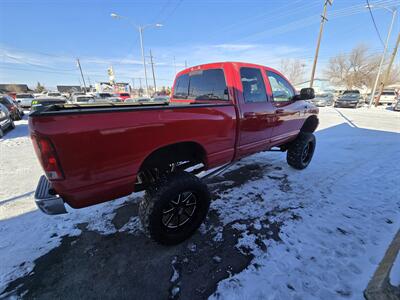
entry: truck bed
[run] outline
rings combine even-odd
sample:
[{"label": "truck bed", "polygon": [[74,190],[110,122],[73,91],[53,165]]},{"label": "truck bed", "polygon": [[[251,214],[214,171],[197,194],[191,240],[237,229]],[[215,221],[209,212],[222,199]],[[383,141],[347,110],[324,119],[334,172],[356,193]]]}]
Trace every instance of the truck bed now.
[{"label": "truck bed", "polygon": [[137,175],[144,160],[159,148],[178,143],[192,143],[201,148],[207,158],[206,169],[229,162],[234,158],[237,127],[236,107],[230,102],[223,104],[218,103],[188,104],[130,103],[93,105],[79,104],[54,105],[41,111],[33,112],[29,117],[29,124],[31,135],[50,139],[56,151],[65,179],[51,181],[56,192],[62,191],[61,197],[72,207],[83,207],[127,195],[134,192]]}]

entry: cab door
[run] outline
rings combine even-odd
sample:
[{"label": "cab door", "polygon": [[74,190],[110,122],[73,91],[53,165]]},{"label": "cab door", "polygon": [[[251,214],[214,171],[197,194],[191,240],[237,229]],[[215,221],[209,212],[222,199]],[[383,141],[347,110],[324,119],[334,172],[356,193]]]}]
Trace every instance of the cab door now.
[{"label": "cab door", "polygon": [[307,107],[306,101],[294,101],[295,90],[292,86],[282,75],[270,70],[265,70],[271,93],[270,97],[271,99],[271,103],[275,110],[275,125],[272,132],[271,143],[273,145],[278,145],[286,141],[291,139],[297,135],[302,125]]},{"label": "cab door", "polygon": [[239,157],[245,156],[249,154],[268,149],[270,144],[270,140],[274,124],[275,110],[271,103],[268,100],[262,69],[255,67],[241,67],[239,71],[239,78],[240,82],[235,85],[238,87],[237,94],[238,103],[240,108],[239,113],[239,125],[238,148],[237,153]]}]

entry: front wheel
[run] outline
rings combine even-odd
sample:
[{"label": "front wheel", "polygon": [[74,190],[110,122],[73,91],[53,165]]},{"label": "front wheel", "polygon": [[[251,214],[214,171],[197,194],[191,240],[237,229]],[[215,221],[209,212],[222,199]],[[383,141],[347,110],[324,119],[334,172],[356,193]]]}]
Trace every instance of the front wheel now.
[{"label": "front wheel", "polygon": [[301,170],[306,168],[310,163],[313,156],[316,144],[316,140],[313,133],[304,132],[300,132],[298,136],[292,143],[289,148],[287,152],[287,161],[290,166],[296,169]]},{"label": "front wheel", "polygon": [[147,190],[144,197],[139,206],[139,215],[144,231],[147,235],[158,243],[168,245],[172,245],[180,243],[192,235],[198,228],[206,217],[210,203],[210,195],[207,186],[198,177],[186,172],[178,172],[168,175],[162,179],[154,186]]}]

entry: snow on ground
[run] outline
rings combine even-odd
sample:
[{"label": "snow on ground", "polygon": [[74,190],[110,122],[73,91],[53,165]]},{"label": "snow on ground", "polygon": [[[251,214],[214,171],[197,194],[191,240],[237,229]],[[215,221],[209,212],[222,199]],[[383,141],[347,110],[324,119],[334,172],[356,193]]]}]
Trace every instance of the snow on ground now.
[{"label": "snow on ground", "polygon": [[[229,196],[238,193],[244,195],[250,191],[258,190],[262,195],[263,203],[271,207],[278,206],[283,211],[288,208],[288,212],[276,216],[274,220],[283,222],[280,235],[281,241],[276,242],[266,238],[263,242],[268,246],[266,252],[260,251],[255,243],[256,237],[248,233],[243,235],[244,245],[251,249],[256,256],[252,265],[242,272],[219,283],[218,291],[210,298],[221,299],[333,299],[340,298],[363,299],[363,291],[399,227],[400,215],[400,204],[398,178],[400,166],[396,161],[400,153],[400,114],[379,109],[369,111],[365,109],[353,110],[325,108],[321,110],[321,125],[317,134],[317,147],[313,162],[305,171],[286,170],[291,189],[280,195],[274,190],[270,190],[263,179],[245,185],[213,203],[219,211],[231,201],[235,202],[238,198]],[[226,222],[236,219],[269,218],[261,211],[256,209],[253,201],[238,210],[228,210],[221,218]],[[261,153],[245,160],[249,163],[267,159],[275,165],[284,167],[284,154]],[[295,213],[297,217],[293,220],[291,213]]]},{"label": "snow on ground", "polygon": [[[288,168],[284,154],[267,152],[248,157],[235,165],[230,170],[248,164],[268,164],[272,165],[262,178],[247,183],[223,193],[210,207],[217,212],[224,225],[235,221],[234,227],[242,233],[237,248],[250,250],[255,256],[250,266],[242,272],[220,282],[217,290],[211,298],[236,299],[327,299],[343,298],[361,299],[363,291],[400,224],[400,204],[398,182],[400,167],[397,161],[400,153],[400,113],[380,108],[343,109],[323,108],[320,114],[321,124],[317,133],[317,147],[313,161],[307,170],[299,171]],[[115,209],[125,202],[125,198],[58,216],[46,216],[37,210],[33,201],[34,190],[42,171],[33,152],[32,146],[27,134],[27,119],[17,122],[17,128],[6,135],[0,142],[0,152],[2,159],[0,170],[0,293],[8,282],[32,270],[34,260],[60,244],[61,236],[81,234],[76,224],[87,222],[90,229],[109,234],[116,231],[111,222]],[[281,223],[280,241],[274,241],[267,236],[261,239],[267,250],[260,248],[260,237],[255,235],[254,230],[270,226],[275,222]],[[120,230],[135,232],[140,227],[135,216],[130,222]],[[215,239],[222,240],[221,228],[214,228]],[[131,197],[134,202],[140,195]]]}]

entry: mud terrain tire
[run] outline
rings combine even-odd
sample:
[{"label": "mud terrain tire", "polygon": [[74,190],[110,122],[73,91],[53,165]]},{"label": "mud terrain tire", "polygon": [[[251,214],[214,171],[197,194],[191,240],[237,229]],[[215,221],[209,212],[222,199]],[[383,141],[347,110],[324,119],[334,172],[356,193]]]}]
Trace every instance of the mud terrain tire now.
[{"label": "mud terrain tire", "polygon": [[145,234],[155,241],[160,244],[169,245],[177,244],[185,240],[193,234],[198,228],[206,217],[210,203],[210,195],[206,184],[204,183],[196,176],[186,172],[178,172],[167,175],[151,188],[147,190],[143,199],[139,205],[139,215]]},{"label": "mud terrain tire", "polygon": [[315,137],[313,133],[304,132],[300,132],[297,138],[293,141],[288,149],[287,154],[287,163],[292,167],[299,170],[305,169],[311,161],[315,150],[316,145],[316,141]]}]

